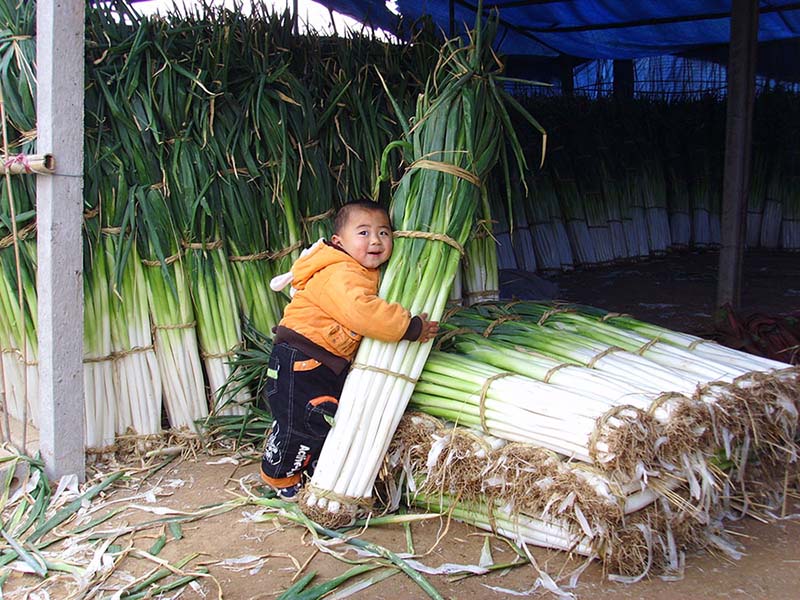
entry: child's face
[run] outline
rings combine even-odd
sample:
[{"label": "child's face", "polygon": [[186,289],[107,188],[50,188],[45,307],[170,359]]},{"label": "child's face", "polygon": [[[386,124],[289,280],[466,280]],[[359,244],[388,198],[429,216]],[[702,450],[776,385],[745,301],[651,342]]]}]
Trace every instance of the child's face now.
[{"label": "child's face", "polygon": [[383,211],[355,208],[349,214],[346,223],[339,233],[335,234],[331,237],[331,242],[344,250],[365,268],[377,268],[390,258],[393,246],[392,232],[388,217]]}]

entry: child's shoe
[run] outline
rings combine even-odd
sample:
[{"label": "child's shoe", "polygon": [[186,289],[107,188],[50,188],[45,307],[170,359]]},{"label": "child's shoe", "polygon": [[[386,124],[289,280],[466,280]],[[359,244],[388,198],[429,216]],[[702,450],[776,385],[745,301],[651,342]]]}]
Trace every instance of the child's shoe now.
[{"label": "child's shoe", "polygon": [[278,498],[287,502],[297,502],[298,498],[302,485],[299,483],[292,486],[287,487],[283,488],[275,488],[276,495]]}]

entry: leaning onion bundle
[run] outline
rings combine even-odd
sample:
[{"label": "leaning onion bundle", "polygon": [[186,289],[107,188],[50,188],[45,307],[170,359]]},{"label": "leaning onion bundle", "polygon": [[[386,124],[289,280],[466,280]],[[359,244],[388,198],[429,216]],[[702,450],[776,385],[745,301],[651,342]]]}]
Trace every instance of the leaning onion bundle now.
[{"label": "leaning onion bundle", "polygon": [[[406,132],[406,140],[389,146],[383,157],[395,146],[402,146],[408,165],[393,198],[391,213],[398,240],[378,294],[389,302],[399,302],[414,314],[426,313],[435,321],[442,315],[481,196],[486,177],[499,158],[501,139],[516,139],[503,103],[504,94],[497,84],[495,68],[499,66],[488,44],[484,44],[479,24],[472,44],[460,48],[456,43],[446,43],[432,81],[419,99],[414,126]],[[314,475],[302,501],[303,510],[320,522],[335,525],[349,522],[359,510],[371,506],[372,487],[384,455],[432,345],[407,342],[387,343],[364,339],[341,396],[336,420],[325,442]]]}]

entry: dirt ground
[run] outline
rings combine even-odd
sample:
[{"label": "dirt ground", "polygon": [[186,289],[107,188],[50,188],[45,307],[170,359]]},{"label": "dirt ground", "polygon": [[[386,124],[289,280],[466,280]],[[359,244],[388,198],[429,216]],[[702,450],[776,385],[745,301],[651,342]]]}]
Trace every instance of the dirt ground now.
[{"label": "dirt ground", "polygon": [[[257,508],[248,506],[183,525],[183,539],[169,541],[158,557],[174,561],[192,551],[201,553],[195,564],[206,563],[213,578],[203,580],[198,589],[186,588],[179,597],[186,599],[223,597],[230,600],[273,599],[289,586],[303,564],[303,574],[316,570],[320,582],[345,572],[350,565],[316,550],[304,528],[285,521],[257,522],[251,517]],[[800,562],[800,519],[789,517],[765,523],[751,518],[726,524],[728,533],[742,543],[743,555],[738,560],[705,551],[686,556],[685,572],[678,581],[647,579],[629,585],[608,581],[598,564],[592,563],[581,575],[577,587],[570,590],[576,597],[597,600],[616,598],[667,599],[678,598],[797,598]],[[717,253],[676,255],[643,263],[572,272],[548,278],[559,286],[560,298],[622,312],[678,330],[701,334],[710,330],[710,319],[715,298]],[[127,498],[147,487],[155,487],[159,506],[190,512],[207,505],[226,501],[257,483],[258,464],[248,458],[201,454],[193,458],[180,459],[138,488],[120,488],[108,495],[106,500]],[[777,315],[800,311],[800,255],[750,252],[746,255],[742,309]],[[433,568],[448,563],[477,565],[486,534],[473,527],[437,519],[411,525],[414,548],[421,562]],[[533,566],[527,565],[504,572],[458,579],[443,575],[425,576],[446,599],[507,598],[519,595],[548,598],[556,596],[540,588],[532,591],[538,575]],[[426,598],[425,593],[404,574],[397,574],[352,596],[356,598]],[[565,553],[533,548],[533,555],[540,568],[553,576],[566,574],[581,565],[581,560],[568,558]],[[403,526],[372,526],[360,536],[399,553],[408,549]],[[495,563],[511,561],[516,554],[501,539],[490,538]],[[264,559],[259,567],[254,559],[238,571],[219,562],[249,556]],[[29,576],[6,582],[6,598],[31,583]],[[141,532],[133,543],[147,549],[160,531]],[[133,522],[146,518],[138,511],[124,511],[114,522]],[[800,502],[788,505],[788,513],[800,513]]]}]

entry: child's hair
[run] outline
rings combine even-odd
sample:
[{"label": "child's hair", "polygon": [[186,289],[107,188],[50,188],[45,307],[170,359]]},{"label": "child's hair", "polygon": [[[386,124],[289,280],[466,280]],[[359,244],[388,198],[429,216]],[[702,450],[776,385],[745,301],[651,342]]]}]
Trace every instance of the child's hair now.
[{"label": "child's hair", "polygon": [[356,209],[379,211],[384,213],[390,222],[390,218],[387,209],[377,202],[367,199],[357,199],[348,202],[338,208],[335,214],[333,222],[333,233],[339,234],[346,224],[351,212]]}]

